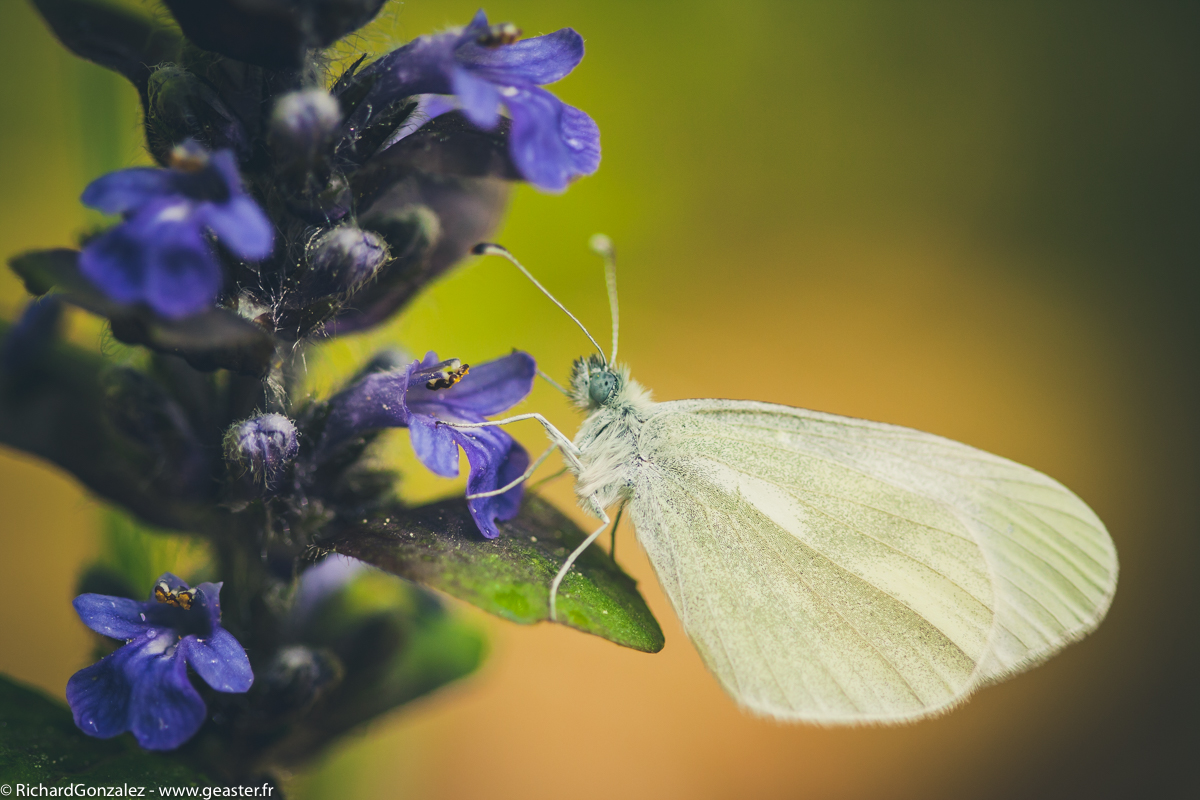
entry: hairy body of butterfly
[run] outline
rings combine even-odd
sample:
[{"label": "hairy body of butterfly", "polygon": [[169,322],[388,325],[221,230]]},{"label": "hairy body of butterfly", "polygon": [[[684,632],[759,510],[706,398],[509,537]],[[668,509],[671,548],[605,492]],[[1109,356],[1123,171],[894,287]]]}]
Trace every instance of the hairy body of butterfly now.
[{"label": "hairy body of butterfly", "polygon": [[590,412],[574,441],[578,455],[568,460],[582,505],[605,520],[604,508],[627,502],[640,541],[688,634],[725,689],[744,707],[775,718],[833,724],[913,720],[946,710],[975,689],[1034,666],[1098,626],[1112,600],[1117,576],[1116,552],[1100,519],[1069,490],[1033,469],[943,438],[910,429],[770,404],[728,400],[656,402],[622,369],[595,357],[576,362],[569,389],[576,405]]}]

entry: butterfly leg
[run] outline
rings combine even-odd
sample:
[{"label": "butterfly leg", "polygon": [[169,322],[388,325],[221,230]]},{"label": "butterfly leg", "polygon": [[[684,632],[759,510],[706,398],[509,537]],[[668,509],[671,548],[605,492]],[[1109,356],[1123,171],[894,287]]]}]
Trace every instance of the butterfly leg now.
[{"label": "butterfly leg", "polygon": [[511,423],[531,419],[538,421],[543,427],[552,441],[562,449],[565,458],[578,468],[582,470],[582,465],[578,458],[580,451],[569,438],[549,422],[545,417],[538,413],[527,413],[499,420],[495,420],[478,423],[451,422],[443,420],[438,420],[437,424],[462,429],[500,426]]},{"label": "butterfly leg", "polygon": [[550,446],[521,476],[503,487],[490,491],[466,495],[466,500],[476,499],[500,495],[512,489],[527,480],[554,451],[560,446],[556,443]]},{"label": "butterfly leg", "polygon": [[570,554],[551,583],[549,606],[551,622],[556,620],[556,597],[559,586],[577,559],[597,538],[607,527],[610,521],[607,515],[601,509],[602,524]]},{"label": "butterfly leg", "polygon": [[616,536],[618,527],[625,507],[625,503],[623,503],[618,509],[614,519],[611,534],[609,557],[615,561],[615,552]]}]

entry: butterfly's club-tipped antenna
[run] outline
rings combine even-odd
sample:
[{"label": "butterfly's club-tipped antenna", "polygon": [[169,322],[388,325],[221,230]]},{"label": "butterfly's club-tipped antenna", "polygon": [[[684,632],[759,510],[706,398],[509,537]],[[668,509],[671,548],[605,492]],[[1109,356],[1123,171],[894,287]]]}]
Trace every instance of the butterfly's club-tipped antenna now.
[{"label": "butterfly's club-tipped antenna", "polygon": [[618,343],[619,325],[619,313],[616,280],[616,259],[614,246],[610,238],[603,234],[595,234],[590,241],[591,249],[602,257],[605,263],[605,273],[612,325],[612,353],[608,363],[616,363]]},{"label": "butterfly's club-tipped antenna", "polygon": [[497,244],[484,242],[478,244],[471,250],[474,255],[495,255],[504,258],[510,262],[573,321],[577,324],[598,351],[602,360],[607,365],[607,361],[603,350],[598,343],[582,323],[535,278],[506,248]]}]

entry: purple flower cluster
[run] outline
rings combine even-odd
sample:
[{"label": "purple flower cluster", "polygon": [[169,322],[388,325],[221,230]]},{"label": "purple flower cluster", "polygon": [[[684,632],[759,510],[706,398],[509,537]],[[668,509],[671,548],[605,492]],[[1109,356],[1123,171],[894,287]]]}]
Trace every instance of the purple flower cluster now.
[{"label": "purple flower cluster", "polygon": [[[0,389],[34,387],[72,422],[69,453],[49,452],[90,487],[149,524],[217,540],[223,565],[236,564],[226,594],[238,598],[237,630],[253,631],[258,684],[247,698],[220,703],[227,726],[214,726],[212,741],[274,748],[276,732],[310,747],[349,725],[350,715],[314,733],[298,722],[333,687],[370,673],[386,648],[346,648],[355,656],[295,649],[273,634],[295,626],[321,586],[364,566],[333,561],[296,583],[312,554],[334,546],[344,523],[400,507],[391,492],[394,480],[363,456],[375,430],[405,427],[419,461],[438,476],[457,477],[463,452],[468,464],[466,508],[484,538],[494,539],[520,509],[530,456],[504,429],[488,421],[526,398],[537,372],[533,357],[521,352],[472,366],[436,355],[375,363],[325,403],[296,397],[307,344],[385,321],[496,229],[516,179],[556,193],[600,166],[599,129],[591,117],[543,88],[569,75],[584,57],[584,39],[571,28],[523,40],[513,24],[491,24],[482,10],[464,27],[417,38],[359,69],[359,62],[335,75],[325,47],[374,18],[386,0],[166,0],[174,22],[93,0],[57,0],[34,5],[68,49],[128,77],[142,101],[148,154],[161,166],[123,169],[96,179],[82,193],[83,204],[118,219],[77,249],[37,250],[12,262],[36,299],[0,347]],[[166,572],[145,603],[110,594],[82,593],[73,603],[84,625],[122,644],[69,679],[66,695],[79,729],[99,739],[130,732],[146,750],[176,749],[204,726],[211,692],[246,693],[256,679],[243,645],[221,625],[220,583],[189,584]],[[68,381],[51,381],[46,358],[67,304],[106,317],[115,339],[156,352],[148,367],[96,370]],[[462,673],[462,664],[443,670],[430,686]]]}]

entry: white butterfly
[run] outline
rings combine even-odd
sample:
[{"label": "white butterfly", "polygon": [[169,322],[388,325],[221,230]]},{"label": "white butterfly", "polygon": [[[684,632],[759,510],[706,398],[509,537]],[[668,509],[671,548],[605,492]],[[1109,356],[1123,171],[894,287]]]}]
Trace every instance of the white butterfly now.
[{"label": "white butterfly", "polygon": [[[1075,494],[1037,470],[941,437],[906,428],[760,402],[708,399],[655,403],[616,361],[617,319],[612,251],[607,239],[598,236],[592,243],[606,257],[613,314],[613,353],[576,361],[568,393],[588,415],[573,443],[536,413],[483,425],[537,418],[564,454],[583,507],[605,522],[569,557],[551,586],[551,616],[557,588],[578,555],[606,528],[611,506],[628,503],[640,541],[690,638],[723,687],[745,708],[776,719],[831,724],[910,721],[945,711],[979,688],[1032,667],[1097,627],[1111,603],[1118,573],[1115,549],[1102,522]],[[503,255],[546,292],[505,249],[485,244],[476,251]]]}]

